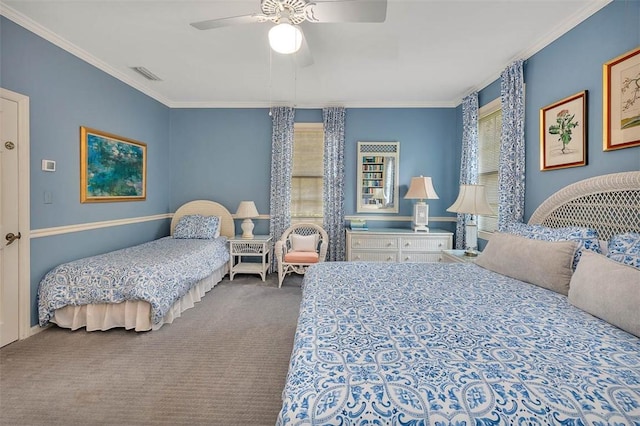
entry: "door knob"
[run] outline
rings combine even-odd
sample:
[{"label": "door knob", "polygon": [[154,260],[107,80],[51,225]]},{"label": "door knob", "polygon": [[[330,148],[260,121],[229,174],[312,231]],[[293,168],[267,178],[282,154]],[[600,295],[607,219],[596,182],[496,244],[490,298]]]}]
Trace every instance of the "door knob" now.
[{"label": "door knob", "polygon": [[16,240],[21,238],[21,234],[19,231],[17,235],[10,233],[6,234],[5,239],[8,241],[6,245],[10,245],[11,244]]}]

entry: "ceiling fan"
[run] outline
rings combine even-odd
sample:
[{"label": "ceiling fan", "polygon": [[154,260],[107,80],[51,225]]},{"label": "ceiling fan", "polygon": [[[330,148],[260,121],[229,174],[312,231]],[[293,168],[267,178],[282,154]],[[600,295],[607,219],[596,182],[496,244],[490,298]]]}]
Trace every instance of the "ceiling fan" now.
[{"label": "ceiling fan", "polygon": [[319,23],[370,22],[375,23],[384,22],[386,18],[387,0],[338,0],[320,1],[298,0],[261,0],[261,13],[208,20],[191,23],[192,26],[200,30],[206,30],[235,25],[243,24],[269,22],[276,24],[269,32],[269,39],[272,49],[280,53],[289,54],[301,51],[298,55],[302,66],[310,65],[313,61],[311,57],[303,34],[298,25],[304,22]]}]

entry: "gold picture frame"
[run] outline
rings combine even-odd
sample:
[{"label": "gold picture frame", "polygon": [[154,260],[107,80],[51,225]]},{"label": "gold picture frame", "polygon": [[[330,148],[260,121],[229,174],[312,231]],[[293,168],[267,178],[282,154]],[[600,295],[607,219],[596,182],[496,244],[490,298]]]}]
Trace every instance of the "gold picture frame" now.
[{"label": "gold picture frame", "polygon": [[587,92],[586,90],[570,96],[540,109],[540,170],[544,171],[586,165],[586,134],[587,123],[586,104]]},{"label": "gold picture frame", "polygon": [[640,146],[640,46],[626,53],[607,62],[603,66],[603,150],[608,151],[631,147]]},{"label": "gold picture frame", "polygon": [[126,138],[109,133],[81,126],[80,131],[80,154],[81,160],[80,193],[81,203],[100,202],[138,201],[146,200],[146,144],[135,140]]}]

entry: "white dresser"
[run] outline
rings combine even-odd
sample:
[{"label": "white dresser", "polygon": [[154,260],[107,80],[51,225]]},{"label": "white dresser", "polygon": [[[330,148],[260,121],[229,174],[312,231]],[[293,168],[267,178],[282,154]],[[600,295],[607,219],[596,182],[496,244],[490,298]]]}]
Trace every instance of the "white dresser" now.
[{"label": "white dresser", "polygon": [[452,248],[453,233],[446,231],[432,228],[429,232],[415,232],[410,229],[394,228],[381,228],[365,231],[346,230],[346,251],[347,261],[375,261],[398,262],[442,262],[442,250]]}]

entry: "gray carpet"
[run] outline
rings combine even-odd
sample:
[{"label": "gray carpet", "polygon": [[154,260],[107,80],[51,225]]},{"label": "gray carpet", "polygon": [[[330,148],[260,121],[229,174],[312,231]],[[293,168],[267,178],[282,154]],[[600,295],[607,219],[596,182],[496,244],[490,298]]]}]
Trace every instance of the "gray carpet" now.
[{"label": "gray carpet", "polygon": [[181,317],[157,331],[139,333],[117,329],[104,332],[71,331],[53,327],[23,341],[13,343],[0,350],[0,425],[105,425],[109,424],[128,425],[160,424],[185,425],[274,425],[281,406],[281,397],[291,352],[301,297],[300,276],[287,277],[281,290],[277,288],[277,275],[272,274],[266,283],[251,275],[237,275],[232,283],[226,278],[213,289],[193,308],[184,312]]}]

